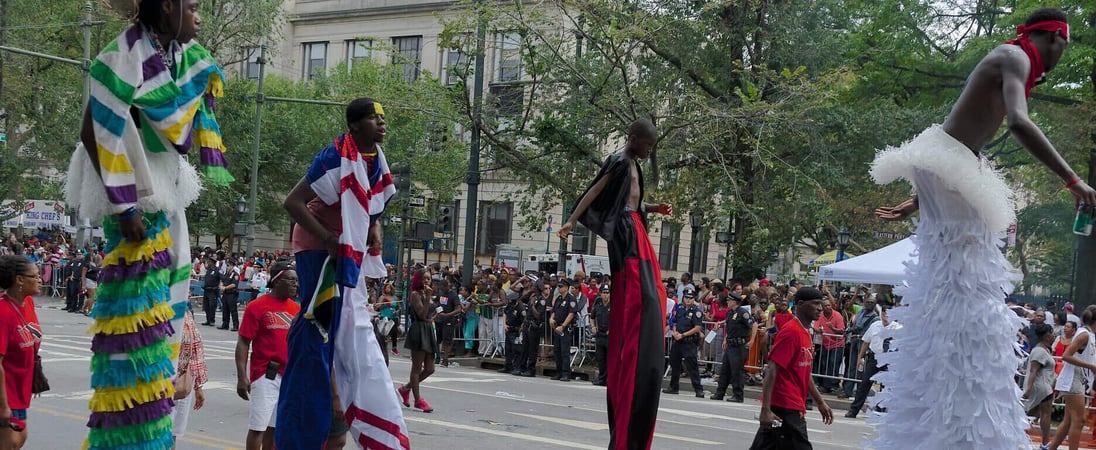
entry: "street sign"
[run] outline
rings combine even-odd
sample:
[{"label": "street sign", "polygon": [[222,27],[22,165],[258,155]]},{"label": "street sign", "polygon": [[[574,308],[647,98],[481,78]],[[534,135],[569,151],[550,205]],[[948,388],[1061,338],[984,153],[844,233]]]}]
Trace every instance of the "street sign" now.
[{"label": "street sign", "polygon": [[409,197],[409,207],[425,207],[426,203],[426,198],[420,195],[420,196]]},{"label": "street sign", "polygon": [[905,235],[891,232],[881,232],[877,231],[873,233],[873,237],[877,239],[892,240],[896,240],[903,239]]},{"label": "street sign", "polygon": [[0,133],[0,143],[6,143],[7,141],[7,137],[6,133]]}]

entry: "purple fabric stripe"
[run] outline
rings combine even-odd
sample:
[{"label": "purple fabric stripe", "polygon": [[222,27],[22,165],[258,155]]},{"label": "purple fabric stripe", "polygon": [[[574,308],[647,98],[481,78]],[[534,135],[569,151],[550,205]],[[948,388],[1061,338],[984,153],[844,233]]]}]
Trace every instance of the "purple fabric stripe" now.
[{"label": "purple fabric stripe", "polygon": [[120,186],[106,186],[107,195],[110,202],[117,205],[130,204],[137,203],[138,199],[137,194],[137,190],[135,184]]},{"label": "purple fabric stripe", "polygon": [[172,413],[175,401],[171,398],[164,398],[156,401],[141,404],[121,412],[93,412],[90,416],[87,426],[91,428],[110,429],[144,423],[159,419]]},{"label": "purple fabric stripe", "polygon": [[205,166],[211,166],[228,167],[228,164],[222,152],[216,149],[205,147],[201,147],[201,163]]},{"label": "purple fabric stripe", "polygon": [[180,145],[176,145],[175,147],[178,153],[183,154],[187,154],[192,147],[193,139],[193,133],[187,133],[184,142]]},{"label": "purple fabric stripe", "polygon": [[211,111],[215,111],[216,107],[216,99],[214,95],[207,93],[204,96],[205,103],[207,107]]},{"label": "purple fabric stripe", "polygon": [[127,41],[127,46],[132,48],[135,43],[141,39],[143,34],[141,26],[135,25],[129,28],[125,33],[126,43]]},{"label": "purple fabric stripe", "polygon": [[103,267],[100,273],[99,282],[110,282],[134,279],[149,272],[154,269],[163,269],[171,267],[172,263],[171,254],[166,250],[155,252],[151,261],[140,261],[125,265],[120,265]]},{"label": "purple fabric stripe", "polygon": [[155,325],[151,327],[146,327],[137,332],[117,335],[107,335],[99,333],[93,336],[91,348],[92,352],[109,353],[127,353],[137,348],[150,345],[158,340],[173,334],[174,330],[169,320]]},{"label": "purple fabric stripe", "polygon": [[150,80],[160,73],[166,70],[166,67],[163,63],[158,53],[156,53],[145,60],[142,65],[143,76],[145,80]]}]

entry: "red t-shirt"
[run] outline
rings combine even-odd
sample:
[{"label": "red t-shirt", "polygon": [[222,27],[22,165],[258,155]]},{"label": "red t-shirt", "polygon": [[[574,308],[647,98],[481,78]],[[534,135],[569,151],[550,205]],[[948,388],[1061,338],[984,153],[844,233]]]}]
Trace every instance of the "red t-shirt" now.
[{"label": "red t-shirt", "polygon": [[811,375],[814,348],[810,334],[797,320],[788,320],[779,325],[779,330],[774,340],[769,357],[770,361],[778,365],[770,405],[800,411],[806,411],[806,397],[809,392],[809,379]]},{"label": "red t-shirt", "polygon": [[28,296],[25,300],[21,317],[16,306],[5,293],[0,301],[5,304],[0,304],[0,356],[3,356],[2,365],[5,378],[5,390],[10,409],[25,409],[29,408],[31,398],[34,357],[42,332],[35,313],[33,301]]},{"label": "red t-shirt", "polygon": [[279,374],[283,373],[288,355],[287,337],[292,320],[300,310],[300,305],[292,300],[280,300],[268,294],[262,296],[246,305],[244,316],[241,321],[239,331],[239,336],[252,340],[249,373],[249,378],[252,382],[265,375],[267,366],[270,361],[276,361],[281,364]]}]

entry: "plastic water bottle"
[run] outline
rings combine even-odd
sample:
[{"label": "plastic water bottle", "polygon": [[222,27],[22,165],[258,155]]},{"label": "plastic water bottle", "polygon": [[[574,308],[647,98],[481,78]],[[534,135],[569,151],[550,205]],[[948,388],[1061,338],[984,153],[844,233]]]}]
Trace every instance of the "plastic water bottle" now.
[{"label": "plastic water bottle", "polygon": [[1087,236],[1091,235],[1093,227],[1094,220],[1093,216],[1096,211],[1085,212],[1083,211],[1085,204],[1081,203],[1078,208],[1073,228],[1073,232],[1078,235]]}]

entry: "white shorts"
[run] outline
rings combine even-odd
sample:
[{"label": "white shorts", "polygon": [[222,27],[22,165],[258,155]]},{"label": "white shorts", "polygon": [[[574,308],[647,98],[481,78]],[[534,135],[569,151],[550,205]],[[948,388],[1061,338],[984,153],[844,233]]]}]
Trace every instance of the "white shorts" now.
[{"label": "white shorts", "polygon": [[97,281],[90,278],[86,278],[85,281],[85,289],[97,289],[98,285]]},{"label": "white shorts", "polygon": [[172,436],[177,437],[184,436],[188,423],[189,414],[193,407],[196,393],[192,389],[190,393],[185,399],[175,400],[175,405],[173,411],[173,423]]},{"label": "white shorts", "polygon": [[251,388],[249,404],[249,412],[248,429],[255,431],[264,431],[268,428],[276,428],[276,413],[282,376],[278,375],[273,381],[263,377],[251,382]]}]

